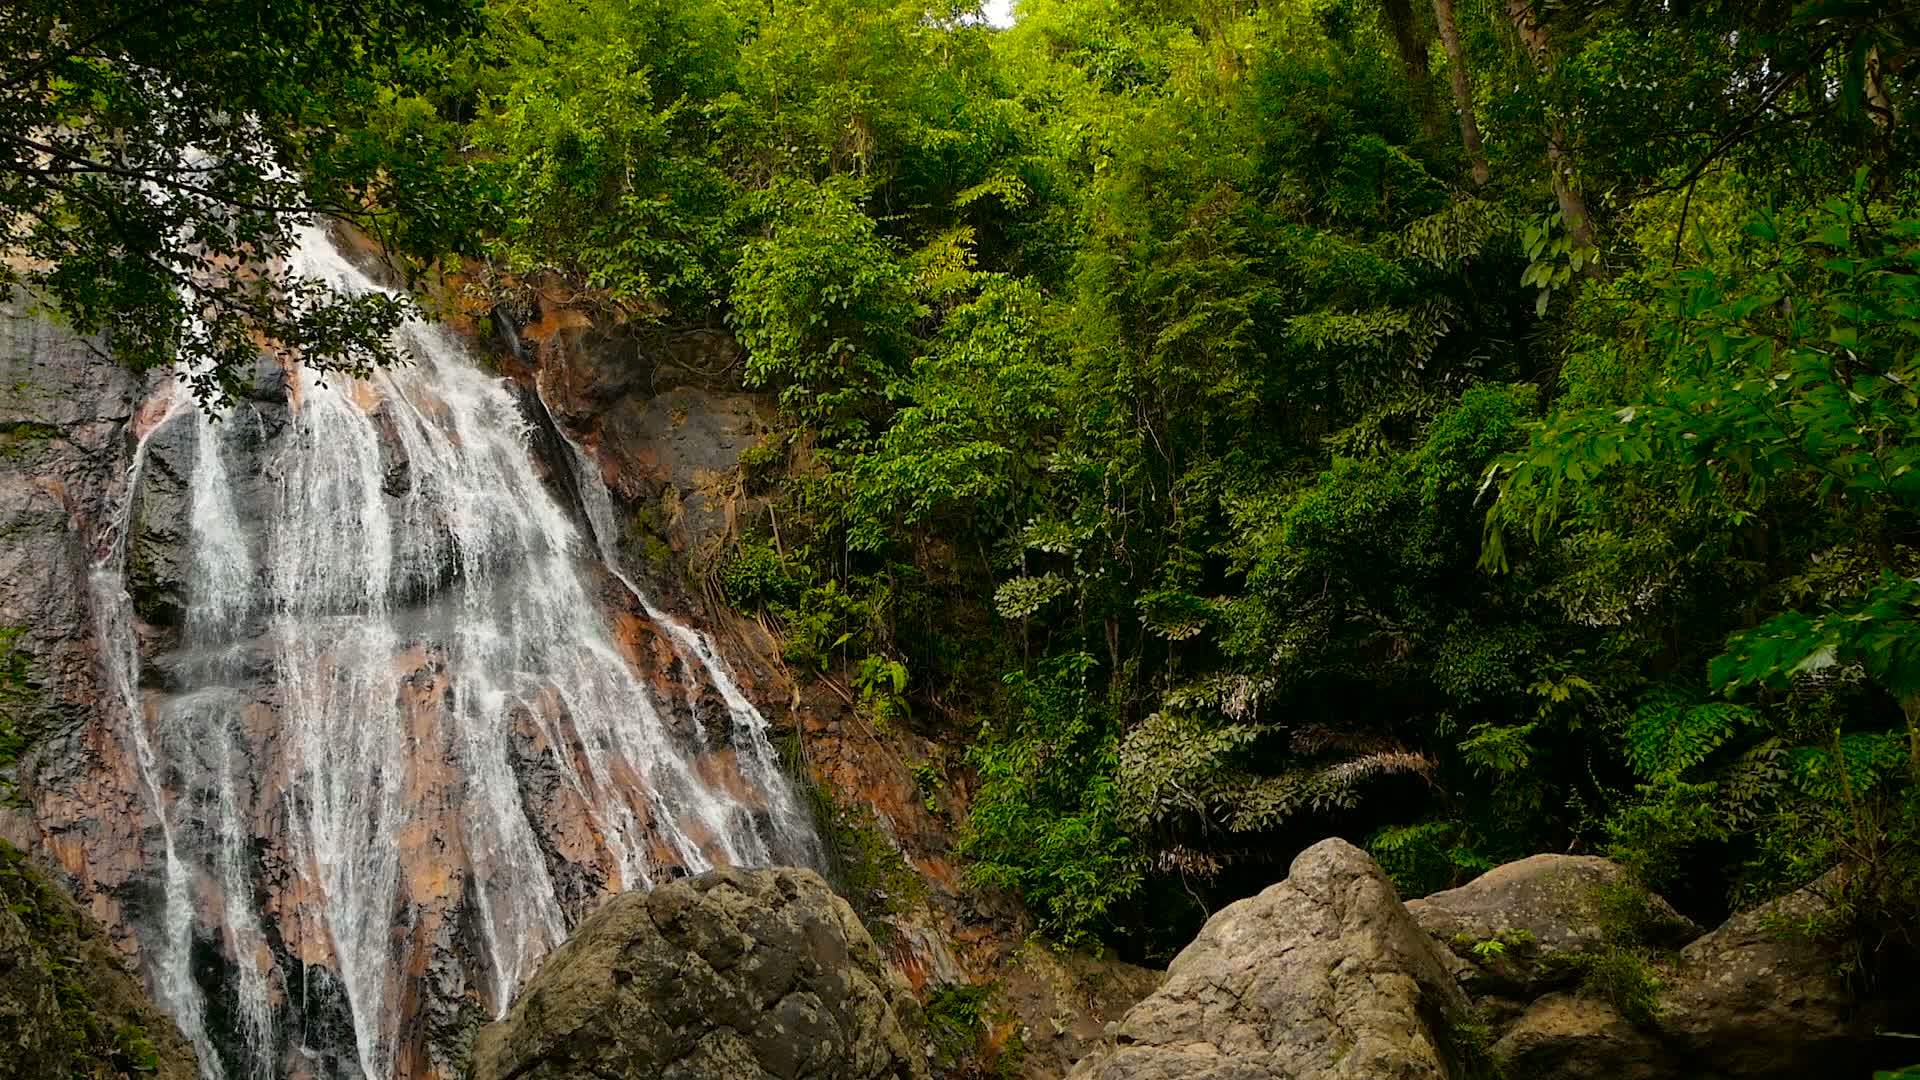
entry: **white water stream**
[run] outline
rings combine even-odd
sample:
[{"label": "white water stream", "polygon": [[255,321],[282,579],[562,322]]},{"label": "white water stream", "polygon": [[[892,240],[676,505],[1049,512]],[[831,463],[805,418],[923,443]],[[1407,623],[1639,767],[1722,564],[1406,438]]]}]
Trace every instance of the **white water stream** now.
[{"label": "white water stream", "polygon": [[[319,1076],[394,1076],[404,1010],[416,999],[398,943],[417,913],[409,907],[406,854],[427,839],[465,880],[463,920],[476,931],[483,1006],[497,1016],[570,927],[570,913],[551,873],[544,826],[528,805],[514,725],[532,723],[566,797],[585,811],[606,890],[648,887],[664,867],[817,863],[817,839],[780,770],[765,725],[705,636],[661,612],[616,564],[612,503],[595,467],[571,446],[590,537],[542,482],[531,447],[532,427],[506,381],[480,371],[448,333],[419,322],[400,331],[415,364],[362,382],[290,372],[291,419],[262,466],[263,422],[247,403],[216,419],[193,407],[184,390],[135,451],[126,512],[93,576],[99,635],[159,840],[164,906],[141,941],[156,993],[199,1051],[207,1080],[272,1080],[296,1056]],[[126,552],[150,445],[158,431],[193,423],[190,468],[190,568],[176,685],[157,697],[142,689]],[[681,676],[724,701],[734,785],[715,781],[697,758],[709,749],[699,723],[680,731],[620,646],[593,589],[591,560],[603,560],[670,643]],[[355,294],[378,288],[316,228],[304,237],[292,269]],[[283,1027],[309,993],[341,996],[352,1027],[330,1048]],[[225,961],[219,1008],[195,974],[195,924],[217,936]],[[273,850],[298,883],[272,882],[275,903],[264,911],[263,850]],[[288,972],[284,956],[298,952],[307,966]]]}]

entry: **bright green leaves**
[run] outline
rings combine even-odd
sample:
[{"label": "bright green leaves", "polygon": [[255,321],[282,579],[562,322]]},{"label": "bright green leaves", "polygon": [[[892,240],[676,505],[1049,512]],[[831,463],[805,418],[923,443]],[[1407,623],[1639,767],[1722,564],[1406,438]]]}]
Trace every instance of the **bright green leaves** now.
[{"label": "bright green leaves", "polygon": [[1047,660],[1032,673],[1007,676],[1005,703],[968,755],[980,778],[960,850],[973,861],[967,872],[976,883],[1017,889],[1039,916],[1043,928],[1066,941],[1081,941],[1109,925],[1111,909],[1138,890],[1145,866],[1117,817],[1118,792],[1113,776],[1117,756],[1118,720],[1088,682],[1095,663],[1091,656],[1080,652]]},{"label": "bright green leaves", "polygon": [[874,451],[852,464],[856,490],[852,543],[866,550],[878,550],[902,527],[921,527],[939,521],[955,531],[1002,529],[1034,510],[1034,493],[1044,487],[1049,454],[1062,434],[1068,379],[1040,291],[1028,282],[994,276],[969,275],[979,293],[955,305],[899,389],[900,406]]},{"label": "bright green leaves", "polygon": [[1457,748],[1468,765],[1482,773],[1497,777],[1506,777],[1526,772],[1532,764],[1535,753],[1533,737],[1538,727],[1537,721],[1520,724],[1477,724]]},{"label": "bright green leaves", "polygon": [[1506,527],[1524,522],[1537,541],[1563,519],[1591,511],[1600,490],[1645,475],[1685,507],[1705,500],[1736,525],[1782,490],[1806,497],[1908,503],[1920,497],[1920,425],[1915,386],[1920,384],[1920,274],[1903,253],[1902,225],[1869,229],[1859,204],[1837,201],[1791,226],[1788,241],[1770,242],[1781,230],[1771,219],[1753,233],[1762,247],[1674,275],[1651,322],[1655,340],[1670,356],[1668,372],[1646,399],[1623,408],[1564,412],[1543,422],[1528,449],[1498,465],[1503,495],[1490,514],[1486,562],[1501,565]]},{"label": "bright green leaves", "polygon": [[1796,676],[1813,676],[1841,667],[1857,667],[1898,699],[1920,701],[1920,581],[1885,573],[1868,592],[1816,617],[1790,610],[1755,628],[1734,635],[1727,641],[1727,651],[1712,662],[1709,673],[1712,683],[1730,693],[1748,685],[1783,686]]},{"label": "bright green leaves", "polygon": [[[1576,619],[1614,629],[1618,643],[1657,627],[1697,625],[1694,667],[1676,682],[1684,691],[1646,693],[1617,730],[1638,790],[1608,818],[1613,853],[1655,880],[1675,880],[1706,844],[1749,850],[1754,874],[1806,871],[1845,856],[1866,862],[1913,857],[1892,823],[1920,778],[1920,567],[1908,540],[1920,510],[1920,414],[1912,387],[1920,372],[1920,271],[1910,255],[1916,227],[1855,196],[1797,215],[1770,214],[1703,247],[1704,261],[1664,276],[1657,290],[1635,297],[1625,288],[1591,299],[1634,331],[1602,347],[1650,372],[1641,397],[1623,405],[1584,395],[1536,424],[1527,449],[1501,459],[1488,475],[1500,494],[1488,517],[1484,564],[1506,567],[1508,532],[1524,527],[1534,543],[1528,562],[1564,568],[1545,593]],[[1701,701],[1709,688],[1741,703]]]},{"label": "bright green leaves", "polygon": [[1625,732],[1625,754],[1637,774],[1647,780],[1676,779],[1701,763],[1744,728],[1759,726],[1761,717],[1746,707],[1724,703],[1690,704],[1674,697],[1654,696],[1642,704],[1631,716]]},{"label": "bright green leaves", "polygon": [[1577,245],[1559,212],[1552,212],[1526,225],[1520,231],[1521,246],[1529,262],[1520,277],[1520,286],[1535,288],[1535,315],[1544,317],[1554,291],[1567,289],[1578,276],[1588,269],[1599,254],[1591,245]]},{"label": "bright green leaves", "polygon": [[878,233],[875,221],[858,206],[849,183],[810,184],[793,180],[776,187],[759,200],[761,214],[769,221],[769,236],[746,247],[734,276],[730,318],[748,355],[748,380],[780,388],[782,403],[822,432],[829,444],[860,443],[872,437],[897,379],[904,375],[916,346],[909,323],[922,313],[899,248]]},{"label": "bright green leaves", "polygon": [[1052,602],[1071,592],[1071,584],[1055,572],[1035,576],[1015,577],[1000,584],[994,594],[994,608],[1001,617],[1007,619],[1027,619],[1039,614]]},{"label": "bright green leaves", "polygon": [[1838,735],[1829,746],[1799,747],[1788,756],[1794,785],[1811,798],[1824,801],[1839,800],[1871,794],[1884,786],[1912,782],[1907,742],[1898,734],[1879,732],[1856,732]]}]

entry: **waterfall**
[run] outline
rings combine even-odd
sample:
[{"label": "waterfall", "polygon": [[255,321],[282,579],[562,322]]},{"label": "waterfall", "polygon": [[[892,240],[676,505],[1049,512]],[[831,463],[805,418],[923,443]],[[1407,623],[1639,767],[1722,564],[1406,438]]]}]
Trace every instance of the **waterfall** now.
[{"label": "waterfall", "polygon": [[190,975],[189,950],[192,925],[189,872],[182,857],[177,830],[165,811],[159,763],[147,726],[138,677],[140,660],[132,600],[125,579],[131,510],[140,488],[150,440],[176,417],[188,397],[177,385],[168,385],[156,399],[148,426],[137,435],[128,472],[126,508],[96,545],[97,556],[88,578],[96,633],[111,707],[125,720],[141,795],[156,815],[161,848],[162,902],[159,924],[143,943],[148,952],[152,986],[157,1002],[173,1015],[194,1048],[208,1080],[224,1080],[225,1074],[206,1034],[203,998]]},{"label": "waterfall", "polygon": [[[817,864],[818,839],[778,766],[766,726],[707,637],[662,612],[618,565],[611,499],[595,468],[568,443],[586,521],[579,521],[542,481],[530,422],[508,381],[483,372],[441,328],[415,321],[398,332],[414,364],[360,381],[288,367],[286,405],[243,402],[217,417],[192,408],[176,384],[169,413],[137,446],[125,515],[95,574],[99,632],[164,858],[161,913],[140,930],[151,981],[198,1051],[206,1078],[264,1080],[290,1072],[381,1080],[419,1069],[401,1020],[450,980],[433,966],[457,942],[468,1001],[496,1016],[597,897],[720,865]],[[126,535],[136,529],[143,467],[163,429],[188,493],[185,608],[162,688],[143,684],[126,575]],[[355,294],[377,289],[317,227],[304,233],[291,270]],[[609,613],[624,606],[657,640],[663,674]],[[217,951],[217,979],[199,958]]]}]

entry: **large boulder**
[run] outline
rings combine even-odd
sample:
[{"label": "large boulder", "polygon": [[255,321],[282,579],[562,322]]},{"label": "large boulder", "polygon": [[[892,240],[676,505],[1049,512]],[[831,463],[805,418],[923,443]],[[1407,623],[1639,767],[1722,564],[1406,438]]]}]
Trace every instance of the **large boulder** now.
[{"label": "large boulder", "polygon": [[13,847],[0,841],[0,1080],[42,1080],[49,1077],[85,1077],[99,1080],[143,1074],[161,1080],[195,1080],[195,1056],[170,1019],[160,1014],[89,916]]},{"label": "large boulder", "polygon": [[1872,1012],[1851,993],[1834,948],[1806,932],[1829,911],[1843,881],[1836,873],[1755,910],[1738,914],[1685,948],[1663,994],[1660,1024],[1664,1033],[1687,1056],[1725,1076],[1764,1078],[1863,1073],[1872,1038]]},{"label": "large boulder", "polygon": [[1611,1003],[1595,998],[1553,992],[1537,999],[1491,1048],[1503,1076],[1518,1078],[1605,1077],[1611,1080],[1679,1080],[1684,1072],[1674,1055],[1646,1028],[1629,1022]]},{"label": "large boulder", "polygon": [[1456,1062],[1455,1027],[1469,1015],[1467,1001],[1447,972],[1434,946],[1407,913],[1391,885],[1371,858],[1345,841],[1330,839],[1310,847],[1293,862],[1288,879],[1213,915],[1194,942],[1172,962],[1165,985],[1127,1013],[1117,1032],[1116,1047],[1081,1062],[1071,1075],[1078,1080],[1443,1080],[1463,1074]]},{"label": "large boulder", "polygon": [[726,869],[619,896],[595,913],[553,954],[504,1019],[480,1031],[473,1054],[472,1080],[920,1080],[928,1071],[909,990],[891,970],[849,906],[813,871]]},{"label": "large boulder", "polygon": [[[1455,973],[1498,1038],[1491,1055],[1509,1076],[1614,1076],[1638,1080],[1678,1080],[1683,1077],[1762,1078],[1865,1074],[1875,1013],[1849,990],[1836,947],[1806,932],[1827,912],[1842,883],[1836,875],[1731,920],[1704,936],[1660,898],[1635,887],[1624,870],[1604,859],[1542,854],[1497,868],[1466,886],[1407,903],[1419,925],[1456,954]],[[1651,1014],[1634,1023],[1607,1000],[1607,979],[1589,977],[1595,962],[1620,970],[1638,966],[1655,993]]]},{"label": "large boulder", "polygon": [[1407,902],[1406,907],[1417,923],[1463,962],[1457,971],[1469,991],[1529,997],[1566,982],[1572,968],[1561,962],[1572,955],[1594,952],[1627,936],[1636,944],[1675,947],[1699,935],[1701,929],[1677,913],[1665,900],[1636,887],[1623,867],[1600,857],[1540,854],[1497,867],[1464,886]]}]

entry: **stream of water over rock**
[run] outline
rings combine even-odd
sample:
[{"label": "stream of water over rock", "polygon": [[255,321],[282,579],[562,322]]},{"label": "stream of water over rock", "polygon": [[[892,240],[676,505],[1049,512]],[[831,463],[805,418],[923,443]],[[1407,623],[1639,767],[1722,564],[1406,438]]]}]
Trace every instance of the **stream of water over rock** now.
[{"label": "stream of water over rock", "polygon": [[[612,502],[591,460],[570,442],[557,463],[580,505],[544,484],[525,401],[506,380],[484,373],[442,329],[414,322],[400,332],[416,364],[359,381],[287,369],[284,394],[208,416],[178,384],[136,449],[126,509],[92,576],[97,632],[152,826],[142,844],[152,896],[136,926],[151,986],[197,1048],[209,1080],[437,1076],[425,1046],[479,1012],[499,1016],[537,964],[602,896],[718,865],[816,864],[819,843],[780,769],[766,727],[708,638],[668,616],[617,565]],[[182,492],[183,607],[162,665],[136,632],[129,537],[140,531],[157,454]],[[292,269],[355,293],[377,288],[316,228],[305,235]],[[609,577],[652,638],[637,647],[606,599]]]}]

